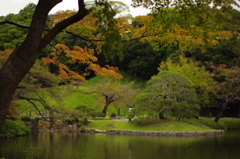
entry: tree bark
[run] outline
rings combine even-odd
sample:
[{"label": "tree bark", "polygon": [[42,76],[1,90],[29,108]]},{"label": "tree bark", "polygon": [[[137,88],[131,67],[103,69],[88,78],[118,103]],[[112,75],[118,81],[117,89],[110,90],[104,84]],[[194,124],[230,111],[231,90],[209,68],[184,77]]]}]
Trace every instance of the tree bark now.
[{"label": "tree bark", "polygon": [[102,112],[102,113],[106,115],[106,114],[108,107],[109,104],[106,104],[103,109]]},{"label": "tree bark", "polygon": [[159,112],[159,118],[162,119],[166,119],[164,115],[165,111],[165,109],[161,109]]},{"label": "tree bark", "polygon": [[215,118],[215,120],[213,121],[218,122],[221,117],[223,113],[226,109],[228,104],[228,102],[226,102],[222,105],[221,109]]},{"label": "tree bark", "polygon": [[102,113],[106,115],[107,110],[109,105],[113,102],[115,101],[113,99],[114,95],[114,94],[109,97],[108,95],[105,95],[104,94],[106,103],[102,111]]},{"label": "tree bark", "polygon": [[0,131],[4,123],[10,104],[14,94],[19,83],[24,77],[33,65],[39,54],[42,49],[60,32],[68,26],[80,20],[85,17],[88,13],[88,9],[85,9],[84,0],[78,0],[79,4],[79,10],[77,14],[59,23],[51,30],[49,32],[46,36],[42,38],[43,33],[47,17],[50,10],[57,4],[63,0],[39,0],[33,16],[31,24],[29,28],[28,34],[26,38],[20,46],[15,49],[4,64],[0,72]]},{"label": "tree bark", "polygon": [[231,96],[231,97],[227,99],[225,103],[222,105],[221,109],[217,115],[214,121],[217,122],[218,122],[222,115],[225,110],[226,110],[227,106],[234,98],[239,96],[240,91],[237,91],[236,93]]}]

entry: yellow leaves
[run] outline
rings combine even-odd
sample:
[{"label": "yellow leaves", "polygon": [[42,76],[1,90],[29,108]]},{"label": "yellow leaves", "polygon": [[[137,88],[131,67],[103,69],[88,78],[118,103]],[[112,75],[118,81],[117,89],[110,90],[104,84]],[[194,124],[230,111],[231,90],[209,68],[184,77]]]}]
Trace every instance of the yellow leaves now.
[{"label": "yellow leaves", "polygon": [[63,44],[58,44],[56,45],[55,46],[56,51],[57,49],[56,53],[59,54],[63,51],[71,50],[69,49],[70,48],[65,45]]},{"label": "yellow leaves", "polygon": [[139,28],[134,31],[134,36],[133,34],[132,38],[136,38],[140,37],[146,33],[147,32],[147,28],[148,27],[144,26],[140,28]]},{"label": "yellow leaves", "polygon": [[[154,19],[152,18],[154,17],[146,15],[148,16],[139,16],[135,17],[132,21],[134,21],[134,23],[136,23],[134,27],[134,28],[131,29],[132,37],[133,38],[145,37],[150,34],[153,35],[152,29],[150,25],[148,24]],[[140,39],[143,41],[149,40],[150,39],[144,38]],[[147,37],[150,38],[154,38],[154,36],[150,36],[152,37]],[[156,29],[155,27],[154,29]]]},{"label": "yellow leaves", "polygon": [[76,14],[76,11],[74,10],[68,10],[64,11],[58,11],[55,16],[54,14],[51,18],[52,22],[48,24],[50,25],[49,26],[50,28],[55,26],[55,24],[58,24],[56,23],[63,21],[61,20],[67,19],[67,18],[72,16],[72,15]]},{"label": "yellow leaves", "polygon": [[159,49],[159,46],[166,46],[172,44],[178,45],[182,51],[196,47],[196,46],[200,48],[202,52],[205,52],[206,48],[216,45],[218,45],[220,39],[230,39],[235,33],[231,31],[225,31],[222,23],[220,24],[209,17],[207,15],[205,10],[201,11],[201,15],[193,13],[195,14],[190,15],[186,18],[181,12],[175,12],[169,8],[168,12],[161,14],[154,14],[146,16],[140,16],[133,19],[134,24],[134,28],[130,30],[131,34],[131,38],[137,38],[144,37],[140,40],[144,42],[147,41],[151,43],[155,49]]},{"label": "yellow leaves", "polygon": [[67,11],[60,10],[62,11],[59,11],[55,14],[57,15],[54,15],[52,20],[56,22],[59,22],[72,16],[78,12],[74,10],[65,10]]},{"label": "yellow leaves", "polygon": [[213,82],[212,76],[209,72],[205,70],[205,67],[198,67],[198,63],[193,61],[192,60],[187,58],[183,55],[183,54],[179,56],[179,61],[178,63],[174,63],[171,59],[169,59],[165,62],[161,62],[158,69],[160,71],[167,70],[177,72],[184,75],[189,78],[189,79],[194,87],[201,87],[207,89],[210,87]]},{"label": "yellow leaves", "polygon": [[135,17],[135,19],[133,20],[141,22],[139,25],[144,24],[142,25],[146,25],[153,20],[153,17],[148,15],[144,16],[139,16]]},{"label": "yellow leaves", "polygon": [[96,62],[98,60],[93,54],[94,50],[92,49],[88,49],[86,46],[84,49],[80,47],[76,46],[75,45],[73,49],[75,50],[71,50],[67,53],[70,55],[71,59],[74,63],[77,63],[88,64],[90,60],[91,61]]},{"label": "yellow leaves", "polygon": [[175,24],[175,28],[173,28],[167,31],[162,33],[161,36],[156,37],[158,38],[153,39],[153,42],[159,42],[163,45],[165,46],[171,44],[173,44],[178,45],[181,50],[184,51],[193,47],[198,46],[204,53],[206,48],[216,45],[218,45],[218,40],[221,39],[230,39],[235,33],[236,32],[226,31],[222,31],[212,30],[209,28],[203,28],[200,26],[191,25],[189,28],[185,29]]},{"label": "yellow leaves", "polygon": [[122,37],[124,37],[127,41],[131,39],[130,38],[128,34],[130,33],[133,28],[133,26],[129,23],[129,19],[126,17],[118,17],[120,18],[116,18],[117,24],[116,26],[119,28],[116,28]]},{"label": "yellow leaves", "polygon": [[[89,14],[81,20],[69,26],[66,30],[67,30],[75,34],[81,34],[81,36],[86,36],[90,37],[93,36],[93,32],[95,32],[98,28],[97,22],[97,18],[93,17],[93,14]],[[62,21],[67,18],[72,16],[77,13],[76,12],[75,10],[68,10],[64,11],[58,11],[56,15],[52,16],[52,21],[49,25],[49,27],[54,27],[57,23]]]}]

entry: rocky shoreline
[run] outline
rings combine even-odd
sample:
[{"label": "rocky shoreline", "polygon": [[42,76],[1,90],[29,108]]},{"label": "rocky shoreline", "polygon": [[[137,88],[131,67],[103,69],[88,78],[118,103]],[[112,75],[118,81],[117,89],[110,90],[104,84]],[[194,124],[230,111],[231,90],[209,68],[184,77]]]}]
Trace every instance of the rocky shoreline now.
[{"label": "rocky shoreline", "polygon": [[222,135],[224,132],[224,130],[220,130],[206,131],[178,131],[174,132],[158,131],[140,131],[122,130],[110,130],[102,131],[94,129],[86,129],[85,132],[88,133],[101,133],[112,134],[125,135],[142,136],[155,136],[172,137],[177,137],[200,136],[215,136]]}]

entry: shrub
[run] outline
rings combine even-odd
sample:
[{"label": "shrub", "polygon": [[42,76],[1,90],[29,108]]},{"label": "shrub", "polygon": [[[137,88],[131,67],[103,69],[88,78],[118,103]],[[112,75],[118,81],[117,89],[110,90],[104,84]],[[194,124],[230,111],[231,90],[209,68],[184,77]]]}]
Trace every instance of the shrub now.
[{"label": "shrub", "polygon": [[220,119],[220,123],[224,123],[223,124],[226,128],[228,130],[240,130],[240,119]]},{"label": "shrub", "polygon": [[26,122],[30,122],[31,120],[29,116],[23,116],[22,115],[21,120]]},{"label": "shrub", "polygon": [[24,123],[24,122],[18,120],[14,121],[12,120],[6,119],[2,129],[0,132],[0,133],[9,135],[10,136],[14,136],[25,135],[29,133],[30,131],[26,126]]},{"label": "shrub", "polygon": [[115,118],[117,116],[115,115],[117,114],[113,113],[112,112],[111,117]]},{"label": "shrub", "polygon": [[216,122],[212,119],[210,120],[200,120],[201,124],[202,124],[210,128],[215,129],[225,129],[225,127],[223,125]]},{"label": "shrub", "polygon": [[91,112],[88,114],[92,117],[103,117],[107,116],[103,113],[98,111],[95,111]]},{"label": "shrub", "polygon": [[80,122],[78,122],[80,126],[85,125],[89,124],[88,123],[88,121],[87,117],[83,117],[83,118],[78,121]]}]

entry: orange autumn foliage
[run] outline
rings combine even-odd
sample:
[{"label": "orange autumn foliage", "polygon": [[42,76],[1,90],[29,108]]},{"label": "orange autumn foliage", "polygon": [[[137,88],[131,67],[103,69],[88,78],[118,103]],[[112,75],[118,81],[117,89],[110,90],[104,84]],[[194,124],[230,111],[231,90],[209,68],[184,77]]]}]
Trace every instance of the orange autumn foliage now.
[{"label": "orange autumn foliage", "polygon": [[[102,76],[102,77],[114,80],[115,79],[120,79],[123,77],[115,71],[119,70],[117,69],[119,68],[107,65],[105,67],[101,67],[97,64],[93,63],[99,60],[94,56],[94,52],[93,49],[86,48],[88,47],[83,48],[76,46],[74,46],[72,50],[70,48],[63,44],[58,44],[55,46],[56,52],[49,54],[49,58],[42,58],[42,62],[43,61],[47,63],[51,63],[57,66],[59,70],[59,74],[60,74],[62,80],[71,78],[76,80],[85,81],[85,75],[87,75],[90,70],[94,71],[94,73],[98,76]],[[58,55],[59,55],[63,52],[64,52],[66,57],[70,59],[68,63],[74,63],[85,64],[89,66],[85,69],[86,73],[82,75],[74,71],[69,69],[68,66],[62,63],[58,60]]]}]

